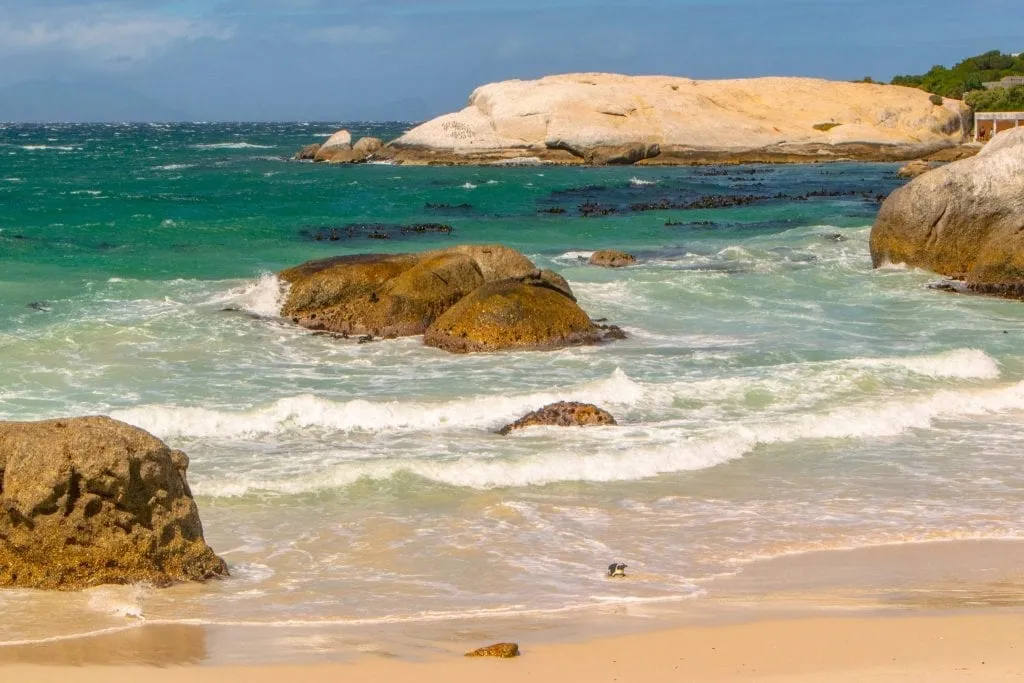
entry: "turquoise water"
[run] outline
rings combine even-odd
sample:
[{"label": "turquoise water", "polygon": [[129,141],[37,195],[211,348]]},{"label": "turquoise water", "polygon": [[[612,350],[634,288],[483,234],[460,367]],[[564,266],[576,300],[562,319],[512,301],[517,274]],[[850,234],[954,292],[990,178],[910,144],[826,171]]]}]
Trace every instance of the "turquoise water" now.
[{"label": "turquoise water", "polygon": [[[1024,353],[1019,302],[953,295],[927,288],[936,276],[895,266],[872,270],[866,242],[880,196],[898,186],[893,164],[718,168],[635,168],[322,166],[288,160],[298,147],[332,133],[340,124],[0,127],[0,418],[19,420],[102,412],[147,429],[191,455],[190,476],[211,545],[228,560],[233,578],[197,588],[110,587],[68,596],[0,592],[0,645],[162,622],[260,628],[277,635],[277,653],[310,654],[328,641],[290,636],[295,629],[335,631],[375,624],[424,624],[476,615],[554,615],[678,601],[682,610],[710,593],[715,577],[739,572],[758,559],[812,550],[960,538],[1018,538],[1022,532],[1019,418],[1024,407]],[[361,344],[309,334],[276,317],[283,291],[273,272],[309,259],[345,253],[418,250],[466,242],[507,244],[566,276],[590,316],[623,326],[631,338],[615,344],[550,352],[452,356],[407,339]],[[616,414],[620,427],[588,430],[537,429],[502,438],[493,431],[527,411],[560,398],[597,402]],[[724,208],[639,211],[631,205],[692,202],[720,196],[754,196],[754,203]],[[636,253],[639,265],[615,271],[588,267],[581,257],[606,246]],[[613,560],[629,563],[629,580],[606,580],[603,567]],[[428,223],[450,225],[451,232],[403,233],[400,227]],[[354,134],[397,135],[402,126],[350,127]],[[588,203],[613,212],[582,217]]]}]

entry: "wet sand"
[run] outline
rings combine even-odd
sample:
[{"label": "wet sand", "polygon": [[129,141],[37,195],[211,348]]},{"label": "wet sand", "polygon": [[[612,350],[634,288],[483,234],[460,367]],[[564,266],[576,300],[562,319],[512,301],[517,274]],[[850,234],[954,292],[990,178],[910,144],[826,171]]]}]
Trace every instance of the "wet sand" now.
[{"label": "wet sand", "polygon": [[[354,677],[376,681],[523,681],[689,681],[989,681],[1024,680],[1024,571],[1024,542],[972,540],[813,552],[779,557],[747,566],[740,574],[711,582],[706,597],[682,604],[624,606],[598,614],[580,614],[554,621],[487,619],[456,624],[421,625],[415,630],[337,633],[245,630],[183,625],[151,625],[83,639],[0,648],[1,680],[88,683],[111,680],[268,683],[291,679],[319,682]],[[513,661],[465,659],[462,653],[497,640],[517,640],[524,654]],[[274,655],[301,638],[323,643],[323,655],[300,661]]]},{"label": "wet sand", "polygon": [[666,681],[832,681],[836,682],[871,681],[1020,681],[1024,676],[1024,613],[987,613],[907,617],[813,618],[707,627],[694,627],[579,643],[525,647],[522,656],[513,660],[478,660],[452,655],[421,663],[364,657],[351,664],[285,667],[108,668],[10,667],[2,670],[4,680],[46,683],[94,683],[128,679],[144,683],[242,683],[276,683],[282,680],[317,682],[342,680],[475,682],[485,678],[491,683],[518,681],[643,681],[647,683]]}]

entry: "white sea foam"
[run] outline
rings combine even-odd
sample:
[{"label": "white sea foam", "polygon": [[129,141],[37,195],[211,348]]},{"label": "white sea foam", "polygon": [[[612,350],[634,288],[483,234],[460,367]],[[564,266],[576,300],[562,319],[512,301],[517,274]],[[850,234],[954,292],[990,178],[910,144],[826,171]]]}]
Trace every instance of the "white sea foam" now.
[{"label": "white sea foam", "polygon": [[143,619],[145,615],[142,603],[146,591],[139,585],[119,587],[103,587],[92,589],[89,593],[89,609],[113,616],[134,619]]},{"label": "white sea foam", "polygon": [[195,168],[195,164],[169,164],[165,165],[161,165],[152,167],[151,170],[155,170],[172,171],[182,170],[191,168]]},{"label": "white sea foam", "polygon": [[373,402],[361,399],[337,402],[306,394],[280,399],[268,405],[244,412],[230,412],[198,407],[144,406],[114,412],[117,418],[166,437],[178,436],[235,438],[260,434],[270,434],[314,428],[338,431],[355,431],[431,430],[441,428],[466,428],[491,429],[526,412],[558,400],[578,400],[623,406],[637,403],[646,396],[642,386],[629,378],[619,369],[611,377],[562,391],[555,390],[518,395],[480,396],[434,403],[393,401]]},{"label": "white sea foam", "polygon": [[634,176],[630,178],[630,184],[634,186],[648,186],[657,184],[657,181],[649,180],[642,179]]},{"label": "white sea foam", "polygon": [[594,251],[568,251],[560,255],[553,257],[552,260],[563,265],[573,265],[577,264],[581,261],[586,261],[593,255]]},{"label": "white sea foam", "polygon": [[81,148],[68,145],[50,145],[38,144],[36,145],[22,145],[21,148],[28,151],[55,150],[60,151],[73,151],[80,150]]},{"label": "white sea foam", "polygon": [[272,149],[274,146],[256,144],[245,142],[224,142],[222,143],[216,143],[198,144],[193,147],[197,149],[213,150],[224,149]]},{"label": "white sea foam", "polygon": [[81,195],[85,194],[93,196],[97,196],[102,194],[102,190],[77,190],[69,192],[72,195]]},{"label": "white sea foam", "polygon": [[[896,436],[913,429],[931,429],[935,420],[974,416],[1024,409],[1024,383],[993,389],[942,390],[927,396],[870,401],[825,412],[791,412],[708,421],[707,426],[677,421],[631,424],[599,430],[562,431],[555,428],[539,428],[512,435],[501,442],[513,450],[495,458],[485,433],[527,411],[557,400],[576,400],[603,404],[620,416],[634,410],[663,410],[678,397],[697,397],[697,387],[683,382],[653,385],[636,382],[617,369],[611,377],[565,390],[501,396],[481,396],[441,402],[376,402],[357,400],[336,402],[306,394],[282,399],[246,412],[231,412],[198,407],[146,406],[111,413],[116,418],[144,428],[162,437],[209,437],[243,439],[262,434],[344,432],[435,432],[433,439],[446,439],[437,430],[479,430],[479,437],[461,438],[460,458],[439,460],[428,455],[437,449],[410,450],[403,458],[365,451],[357,458],[341,453],[327,458],[334,465],[312,467],[304,474],[263,472],[224,481],[199,479],[196,491],[213,496],[241,495],[254,490],[295,493],[348,486],[361,478],[386,479],[404,471],[446,484],[480,489],[540,485],[560,481],[606,481],[643,479],[667,473],[713,467],[744,456],[760,445],[823,439],[867,439]],[[990,378],[988,361],[971,353],[952,352],[938,357],[880,361],[881,365],[937,377]],[[515,446],[518,439],[549,438],[557,443],[539,451]],[[974,370],[965,370],[956,363],[943,369],[941,357],[973,357]]]},{"label": "white sea foam", "polygon": [[934,355],[899,358],[867,359],[855,359],[848,362],[855,366],[874,368],[899,367],[917,374],[937,378],[968,379],[997,379],[1001,374],[998,362],[983,351],[976,349],[958,349]]},{"label": "white sea foam", "polygon": [[264,317],[278,317],[288,292],[288,285],[272,273],[265,273],[257,279],[232,288],[225,292],[215,295],[208,300],[207,304],[226,306],[249,312]]},{"label": "white sea foam", "polygon": [[479,186],[470,182],[467,182],[460,186],[460,187],[464,189],[470,190],[475,189]]}]

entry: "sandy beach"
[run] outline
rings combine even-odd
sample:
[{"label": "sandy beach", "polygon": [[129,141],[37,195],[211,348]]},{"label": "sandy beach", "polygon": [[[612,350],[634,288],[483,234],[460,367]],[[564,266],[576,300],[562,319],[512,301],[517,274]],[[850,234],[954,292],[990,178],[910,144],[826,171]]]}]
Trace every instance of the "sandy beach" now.
[{"label": "sandy beach", "polygon": [[[806,553],[762,562],[715,584],[702,604],[574,617],[575,628],[544,626],[538,622],[486,619],[474,624],[421,626],[417,632],[349,633],[332,642],[364,643],[346,651],[340,646],[328,659],[286,664],[272,653],[284,636],[179,625],[150,625],[95,637],[0,649],[0,677],[5,681],[90,683],[101,681],[257,683],[299,679],[314,683],[353,678],[376,681],[518,681],[701,681],[1006,681],[1024,678],[1024,611],[1018,566],[1024,557],[1024,544],[1010,541],[957,541]],[[462,653],[500,639],[517,640],[523,655],[513,660],[467,659]],[[217,656],[229,646],[237,653],[231,657]],[[324,638],[324,634],[295,634],[290,637]]]},{"label": "sandy beach", "polygon": [[493,683],[530,679],[538,682],[574,680],[599,681],[788,681],[792,682],[917,681],[1016,681],[1024,677],[1024,613],[987,611],[980,613],[935,616],[802,619],[710,627],[693,627],[618,638],[601,639],[580,644],[525,647],[522,656],[514,660],[478,660],[453,655],[425,662],[408,662],[366,657],[351,664],[287,667],[141,668],[11,666],[1,670],[4,680],[45,683],[133,680],[142,683],[177,682],[259,683],[298,679],[314,683],[341,680],[470,682],[485,678]]}]

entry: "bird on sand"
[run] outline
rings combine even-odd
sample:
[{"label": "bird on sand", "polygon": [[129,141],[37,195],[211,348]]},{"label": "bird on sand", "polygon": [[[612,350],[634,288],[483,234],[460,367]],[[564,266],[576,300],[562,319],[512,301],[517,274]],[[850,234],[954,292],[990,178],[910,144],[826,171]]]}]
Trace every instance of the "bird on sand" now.
[{"label": "bird on sand", "polygon": [[626,577],[625,570],[628,565],[621,563],[616,563],[612,562],[608,567],[608,577]]}]

